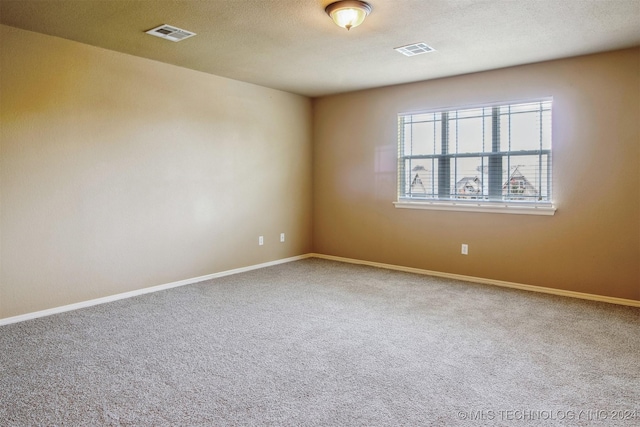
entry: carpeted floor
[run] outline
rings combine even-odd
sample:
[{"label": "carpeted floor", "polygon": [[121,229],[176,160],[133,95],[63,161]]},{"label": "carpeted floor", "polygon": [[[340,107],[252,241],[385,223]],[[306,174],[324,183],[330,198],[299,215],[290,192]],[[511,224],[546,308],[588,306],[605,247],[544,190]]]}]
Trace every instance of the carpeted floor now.
[{"label": "carpeted floor", "polygon": [[545,295],[316,259],[308,259],[48,317],[0,327],[0,425],[217,426],[284,426],[629,425],[640,425],[640,309]]}]

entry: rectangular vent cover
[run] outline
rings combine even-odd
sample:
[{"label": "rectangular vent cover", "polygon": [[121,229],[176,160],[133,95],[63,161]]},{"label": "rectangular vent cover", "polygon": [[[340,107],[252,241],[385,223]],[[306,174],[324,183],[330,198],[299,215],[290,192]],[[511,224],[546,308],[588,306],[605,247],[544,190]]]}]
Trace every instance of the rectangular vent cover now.
[{"label": "rectangular vent cover", "polygon": [[421,54],[435,51],[436,50],[424,43],[417,43],[395,48],[395,50],[407,56],[413,56]]},{"label": "rectangular vent cover", "polygon": [[195,33],[172,26],[164,24],[162,25],[145,32],[148,34],[176,42],[181,41],[190,37],[197,35]]}]

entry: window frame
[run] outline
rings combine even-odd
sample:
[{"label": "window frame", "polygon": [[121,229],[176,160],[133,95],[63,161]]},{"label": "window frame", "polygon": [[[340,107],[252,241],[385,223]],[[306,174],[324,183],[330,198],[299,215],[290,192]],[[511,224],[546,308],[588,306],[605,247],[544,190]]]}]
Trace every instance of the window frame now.
[{"label": "window frame", "polygon": [[[553,151],[552,125],[553,119],[553,97],[542,97],[531,99],[496,102],[472,105],[439,108],[398,113],[397,199],[393,204],[398,208],[519,214],[554,215],[556,210],[553,199],[552,155]],[[500,125],[500,108],[517,106],[536,103],[549,103],[549,148],[543,148],[542,123],[540,123],[540,143],[538,149],[514,150],[509,149],[505,151],[500,147],[499,129]],[[482,108],[481,120],[487,119],[484,109],[491,109],[491,151],[485,150],[484,133],[482,151],[476,152],[449,153],[447,148],[449,144],[449,120],[463,120],[457,113]],[[542,164],[546,164],[546,188],[548,200],[505,200],[504,190],[505,185],[510,188],[513,177],[509,162],[512,157],[538,155],[537,168],[541,170]],[[434,149],[432,154],[405,154],[404,124],[403,118],[429,114],[438,115],[438,119],[433,118],[434,130],[438,123],[442,126],[439,136],[441,145],[439,154],[435,148],[438,142],[434,132]],[[488,191],[482,193],[480,198],[461,198],[456,187],[465,177],[458,181],[457,172],[451,170],[451,160],[466,158],[481,158],[481,168],[487,162]],[[432,181],[438,180],[438,195],[434,192],[432,183],[432,193],[421,196],[407,195],[406,187],[414,178],[406,173],[406,160],[430,160],[433,164],[438,163],[438,173],[432,172]],[[502,160],[508,159],[508,168],[505,181],[503,177]],[[511,121],[511,116],[518,113],[509,111],[506,115]],[[451,112],[455,112],[455,119],[448,119]],[[483,176],[479,185],[483,187]],[[441,197],[444,193],[450,197]],[[546,161],[541,160],[546,155]]]}]

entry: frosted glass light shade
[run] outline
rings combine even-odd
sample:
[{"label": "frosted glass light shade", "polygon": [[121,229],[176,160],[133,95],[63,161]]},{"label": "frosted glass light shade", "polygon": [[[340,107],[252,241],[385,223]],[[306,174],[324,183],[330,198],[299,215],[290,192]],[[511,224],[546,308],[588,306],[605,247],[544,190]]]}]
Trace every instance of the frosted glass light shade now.
[{"label": "frosted glass light shade", "polygon": [[360,25],[371,11],[372,9],[370,5],[362,1],[354,0],[344,0],[335,2],[327,6],[325,10],[326,12],[338,26],[345,28],[349,30]]}]

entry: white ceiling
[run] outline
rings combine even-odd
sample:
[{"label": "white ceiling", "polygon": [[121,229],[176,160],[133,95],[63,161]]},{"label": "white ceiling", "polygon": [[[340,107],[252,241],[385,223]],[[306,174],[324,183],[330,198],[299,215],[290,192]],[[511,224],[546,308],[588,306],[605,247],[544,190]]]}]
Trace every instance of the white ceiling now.
[{"label": "white ceiling", "polygon": [[[430,79],[636,46],[640,46],[640,0],[368,0],[374,10],[361,26],[348,32],[336,26],[323,11],[330,0],[0,0],[0,23],[205,72],[312,97],[362,89]],[[195,37],[176,43],[148,35],[143,32],[162,24],[169,24],[197,33]],[[402,55],[393,48],[422,41],[437,51],[409,58]]]}]

